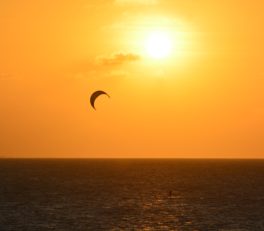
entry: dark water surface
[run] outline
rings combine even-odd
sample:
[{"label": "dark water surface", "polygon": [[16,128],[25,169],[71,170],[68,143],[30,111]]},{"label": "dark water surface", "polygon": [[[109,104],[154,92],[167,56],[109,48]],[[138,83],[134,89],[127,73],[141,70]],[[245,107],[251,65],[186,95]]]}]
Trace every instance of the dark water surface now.
[{"label": "dark water surface", "polygon": [[9,160],[0,160],[0,230],[28,231],[35,230],[152,230],[198,230],[203,231],[212,230],[231,231],[254,230],[258,231],[264,230],[264,161],[256,160]]}]

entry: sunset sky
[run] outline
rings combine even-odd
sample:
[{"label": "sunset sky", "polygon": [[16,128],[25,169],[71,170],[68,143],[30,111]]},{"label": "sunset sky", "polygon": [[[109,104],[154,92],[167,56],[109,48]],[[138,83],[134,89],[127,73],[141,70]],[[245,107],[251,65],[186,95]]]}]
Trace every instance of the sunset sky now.
[{"label": "sunset sky", "polygon": [[[264,158],[264,1],[208,0],[62,0],[9,0],[0,2],[0,157],[118,157],[127,158],[131,157],[216,158]],[[111,98],[101,96],[96,103],[96,112],[89,104],[90,95],[97,90],[105,90]]]}]

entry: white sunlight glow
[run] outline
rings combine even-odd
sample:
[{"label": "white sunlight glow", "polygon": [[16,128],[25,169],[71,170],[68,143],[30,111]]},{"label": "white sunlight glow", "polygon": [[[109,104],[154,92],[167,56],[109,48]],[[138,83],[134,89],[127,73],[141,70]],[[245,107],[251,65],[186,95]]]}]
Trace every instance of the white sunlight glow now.
[{"label": "white sunlight glow", "polygon": [[146,50],[149,56],[155,59],[162,59],[167,57],[171,54],[172,48],[172,42],[170,37],[168,33],[161,31],[157,31],[150,33],[150,34],[147,39],[145,44]]}]

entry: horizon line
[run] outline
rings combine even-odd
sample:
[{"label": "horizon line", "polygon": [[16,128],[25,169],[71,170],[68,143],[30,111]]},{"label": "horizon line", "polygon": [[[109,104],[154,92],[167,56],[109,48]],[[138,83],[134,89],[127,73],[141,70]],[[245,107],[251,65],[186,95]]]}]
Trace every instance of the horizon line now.
[{"label": "horizon line", "polygon": [[61,160],[109,160],[264,160],[264,158],[256,157],[207,157],[6,157],[0,156],[0,160],[7,159],[18,159],[45,160]]}]

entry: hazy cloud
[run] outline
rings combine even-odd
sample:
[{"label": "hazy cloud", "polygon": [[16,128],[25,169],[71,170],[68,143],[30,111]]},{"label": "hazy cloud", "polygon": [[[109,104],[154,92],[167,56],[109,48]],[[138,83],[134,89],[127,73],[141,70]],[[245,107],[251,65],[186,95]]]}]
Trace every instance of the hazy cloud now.
[{"label": "hazy cloud", "polygon": [[124,63],[130,62],[137,61],[140,59],[140,56],[136,54],[130,53],[117,53],[110,56],[101,56],[96,59],[96,63],[100,65],[107,66],[111,66],[120,65]]},{"label": "hazy cloud", "polygon": [[159,3],[159,0],[115,0],[115,4],[120,5],[155,5]]},{"label": "hazy cloud", "polygon": [[99,56],[94,59],[82,62],[77,65],[73,67],[72,66],[71,72],[76,79],[82,79],[93,76],[97,78],[100,77],[126,77],[130,75],[130,71],[122,69],[122,65],[124,64],[137,61],[140,60],[140,56],[138,54],[132,53],[123,53],[119,52],[121,53],[115,53],[111,55],[105,55]]}]

